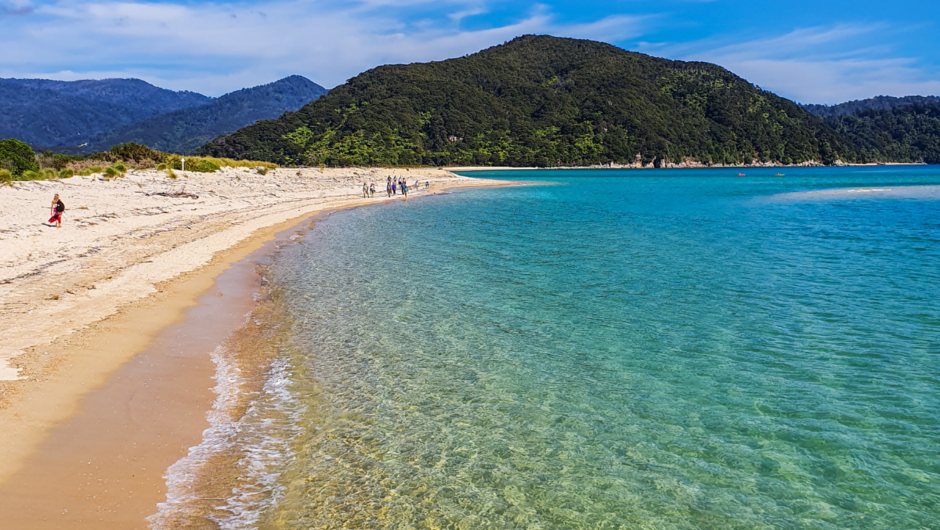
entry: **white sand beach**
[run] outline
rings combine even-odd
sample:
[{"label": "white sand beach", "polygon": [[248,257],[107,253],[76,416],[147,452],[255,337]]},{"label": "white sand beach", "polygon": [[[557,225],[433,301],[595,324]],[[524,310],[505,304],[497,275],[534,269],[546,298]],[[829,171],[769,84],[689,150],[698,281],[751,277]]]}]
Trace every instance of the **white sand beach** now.
[{"label": "white sand beach", "polygon": [[[253,239],[271,239],[274,229],[283,230],[320,211],[403,199],[400,194],[388,199],[385,190],[386,176],[405,177],[411,187],[417,179],[421,185],[410,194],[411,199],[457,187],[501,185],[501,181],[468,178],[435,169],[276,169],[264,175],[242,168],[227,168],[212,174],[178,172],[175,180],[158,171],[131,171],[124,177],[108,181],[96,176],[44,181],[19,182],[0,187],[0,335],[0,433],[0,481],[15,471],[48,430],[75,412],[82,397],[105,382],[108,376],[146,345],[148,337],[167,324],[157,313],[122,325],[126,336],[137,336],[123,347],[99,347],[81,357],[76,351],[109,341],[95,334],[109,333],[102,323],[150,300],[156,309],[174,282],[203,270],[219,256]],[[61,229],[48,224],[50,201],[57,192],[67,206]],[[375,197],[367,200],[361,196],[362,182],[375,182]],[[192,305],[199,292],[193,291],[178,306]]]}]

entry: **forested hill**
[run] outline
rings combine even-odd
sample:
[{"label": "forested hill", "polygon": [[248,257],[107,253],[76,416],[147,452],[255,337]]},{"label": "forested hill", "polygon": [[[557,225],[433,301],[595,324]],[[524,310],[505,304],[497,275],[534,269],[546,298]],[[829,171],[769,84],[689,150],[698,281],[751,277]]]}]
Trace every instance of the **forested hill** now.
[{"label": "forested hill", "polygon": [[160,151],[187,154],[219,135],[231,132],[262,119],[276,118],[286,111],[294,111],[326,93],[326,89],[303,77],[294,75],[272,83],[229,93],[198,107],[188,108],[165,114],[101,135],[89,142],[89,150],[107,151],[111,146],[131,142],[139,143]]},{"label": "forested hill", "polygon": [[525,36],[469,56],[439,62],[379,67],[361,74],[311,104],[275,120],[261,122],[215,140],[200,149],[201,154],[309,165],[482,165],[545,166],[635,162],[638,155],[645,163],[666,159],[677,162],[687,157],[706,163],[750,163],[755,159],[788,163],[818,160],[829,162],[854,159],[854,150],[813,116],[794,103],[764,91],[717,65],[663,60],[598,42],[541,36]]},{"label": "forested hill", "polygon": [[207,103],[212,98],[188,91],[177,92],[156,87],[138,79],[116,79],[73,81],[69,82],[38,79],[0,79],[0,138],[16,138],[36,146],[49,147],[67,145],[78,145],[103,132],[147,119],[153,116]]},{"label": "forested hill", "polygon": [[873,111],[892,110],[898,107],[916,104],[927,105],[940,104],[940,97],[934,96],[910,96],[900,97],[879,96],[862,100],[855,100],[831,106],[811,104],[803,106],[806,110],[815,115],[823,118],[836,117],[853,114],[857,114],[867,111]]},{"label": "forested hill", "polygon": [[856,150],[859,162],[925,162],[929,164],[940,164],[940,98],[918,97],[912,103],[897,105],[887,108],[860,107],[854,112],[825,117],[826,124],[836,132],[852,143]]}]

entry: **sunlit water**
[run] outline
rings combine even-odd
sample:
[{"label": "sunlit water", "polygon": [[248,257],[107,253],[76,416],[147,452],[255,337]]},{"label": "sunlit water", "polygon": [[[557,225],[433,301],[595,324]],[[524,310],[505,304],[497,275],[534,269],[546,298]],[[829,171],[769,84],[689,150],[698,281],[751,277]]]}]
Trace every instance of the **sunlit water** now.
[{"label": "sunlit water", "polygon": [[825,169],[747,171],[748,177],[733,177],[737,171],[592,171],[518,172],[486,175],[530,181],[534,185],[477,190],[337,213],[319,223],[303,242],[278,254],[270,274],[293,325],[277,378],[287,378],[293,409],[289,455],[268,468],[280,484],[248,526],[287,528],[742,528],[936,528],[940,523],[940,197],[940,167]]}]

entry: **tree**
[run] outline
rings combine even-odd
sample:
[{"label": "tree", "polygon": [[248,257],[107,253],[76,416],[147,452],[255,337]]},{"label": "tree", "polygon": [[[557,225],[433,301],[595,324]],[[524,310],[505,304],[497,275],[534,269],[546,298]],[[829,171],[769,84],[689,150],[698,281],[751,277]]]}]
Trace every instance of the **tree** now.
[{"label": "tree", "polygon": [[35,153],[29,145],[21,141],[14,139],[5,139],[0,142],[0,167],[9,170],[14,176],[18,176],[27,171],[38,171],[39,167],[36,161]]}]

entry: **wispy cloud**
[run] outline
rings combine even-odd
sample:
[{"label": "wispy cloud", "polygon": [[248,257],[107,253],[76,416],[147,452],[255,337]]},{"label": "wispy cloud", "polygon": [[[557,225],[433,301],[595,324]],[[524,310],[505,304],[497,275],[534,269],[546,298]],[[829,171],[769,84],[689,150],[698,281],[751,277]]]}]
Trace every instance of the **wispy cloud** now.
[{"label": "wispy cloud", "polygon": [[15,0],[7,2],[0,1],[0,17],[7,16],[23,16],[28,15],[34,11],[34,7],[27,2],[18,0]]},{"label": "wispy cloud", "polygon": [[892,46],[878,37],[892,32],[882,24],[864,25],[842,25],[799,29],[774,37],[749,40],[739,43],[725,44],[711,40],[679,44],[645,45],[645,49],[658,55],[669,54],[674,58],[713,62],[721,65],[754,83],[802,103],[835,103],[881,95],[940,94],[940,75],[928,67],[921,66],[916,58],[892,56]]},{"label": "wispy cloud", "polygon": [[[874,24],[839,24],[777,32],[769,37],[730,36],[701,30],[703,23],[686,9],[663,6],[645,4],[643,14],[631,14],[641,3],[617,3],[614,10],[587,6],[584,10],[549,0],[533,4],[487,0],[251,0],[221,3],[177,2],[142,0],[0,0],[0,50],[0,77],[47,77],[65,79],[101,77],[138,77],[168,88],[197,90],[212,95],[267,82],[291,74],[302,74],[325,86],[335,86],[362,71],[382,64],[437,60],[465,55],[530,32],[606,41],[668,58],[715,62],[761,86],[801,102],[835,102],[878,95],[940,94],[940,73],[917,57],[915,48],[901,54],[890,44],[912,28],[889,22]],[[705,37],[689,38],[690,28]],[[702,3],[688,0],[685,8]],[[758,31],[773,31],[762,25]]]},{"label": "wispy cloud", "polygon": [[[602,39],[634,34],[640,18],[615,15],[584,24],[565,24],[540,5],[511,22],[481,29],[461,30],[460,21],[482,9],[480,1],[453,1],[435,4],[438,13],[430,24],[395,15],[401,8],[420,7],[431,0],[368,0],[350,3],[331,0],[273,0],[251,4],[172,4],[127,1],[103,2],[64,0],[37,8],[31,23],[23,23],[0,36],[0,48],[13,51],[0,58],[0,76],[34,76],[65,78],[106,73],[136,76],[164,86],[217,94],[297,72],[329,87],[340,83],[362,71],[381,64],[436,60],[468,54],[530,32]],[[125,67],[102,69],[96,65],[116,65]]]},{"label": "wispy cloud", "polygon": [[463,10],[451,13],[446,16],[453,21],[459,22],[467,18],[484,14],[485,14],[489,11],[481,6],[482,7],[477,7]]}]

